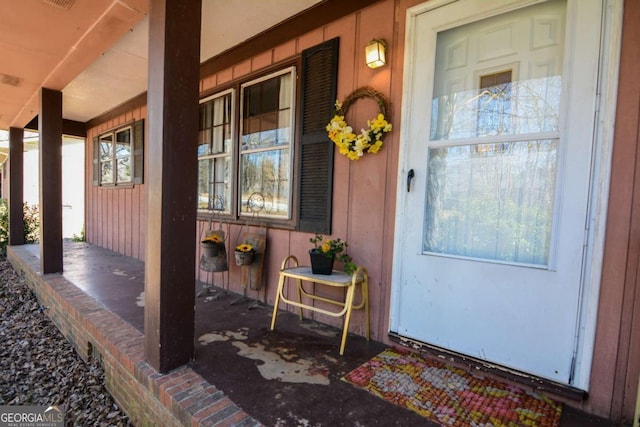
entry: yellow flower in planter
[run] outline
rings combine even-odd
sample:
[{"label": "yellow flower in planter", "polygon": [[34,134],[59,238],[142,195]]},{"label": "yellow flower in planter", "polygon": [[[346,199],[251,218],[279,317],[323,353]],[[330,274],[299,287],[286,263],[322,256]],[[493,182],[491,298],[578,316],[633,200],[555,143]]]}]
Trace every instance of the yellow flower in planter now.
[{"label": "yellow flower in planter", "polygon": [[212,234],[203,239],[203,242],[218,243],[218,244],[223,242],[220,236],[216,234]]},{"label": "yellow flower in planter", "polygon": [[250,244],[244,243],[237,246],[236,246],[235,250],[241,252],[251,252],[254,250],[252,246]]},{"label": "yellow flower in planter", "polygon": [[255,250],[254,250],[253,246],[247,243],[243,243],[235,247],[235,259],[236,265],[240,266],[244,266],[249,265],[253,262],[255,254]]},{"label": "yellow flower in planter", "polygon": [[348,243],[340,238],[332,239],[325,239],[321,234],[316,234],[315,238],[310,238],[309,241],[315,245],[311,250],[313,252],[317,252],[322,253],[325,257],[333,259],[343,263],[345,272],[351,275],[357,268],[356,264],[353,262],[352,258],[347,252]]}]

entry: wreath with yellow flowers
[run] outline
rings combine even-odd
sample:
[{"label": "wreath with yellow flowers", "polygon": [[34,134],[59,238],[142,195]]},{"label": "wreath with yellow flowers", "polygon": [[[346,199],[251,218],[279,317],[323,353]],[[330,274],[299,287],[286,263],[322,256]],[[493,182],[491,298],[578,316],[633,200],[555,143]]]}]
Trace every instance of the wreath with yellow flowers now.
[{"label": "wreath with yellow flowers", "polygon": [[[384,135],[392,130],[392,125],[387,120],[389,109],[389,102],[383,94],[376,90],[370,87],[363,87],[355,90],[345,98],[343,102],[336,100],[335,107],[336,107],[334,116],[326,127],[329,138],[338,146],[340,153],[352,160],[357,160],[366,153],[370,153],[377,154],[382,147]],[[372,120],[367,121],[368,129],[361,129],[360,133],[356,135],[353,131],[352,127],[348,125],[344,118],[346,114],[355,101],[362,98],[371,98],[375,100],[379,109],[377,116]]]}]

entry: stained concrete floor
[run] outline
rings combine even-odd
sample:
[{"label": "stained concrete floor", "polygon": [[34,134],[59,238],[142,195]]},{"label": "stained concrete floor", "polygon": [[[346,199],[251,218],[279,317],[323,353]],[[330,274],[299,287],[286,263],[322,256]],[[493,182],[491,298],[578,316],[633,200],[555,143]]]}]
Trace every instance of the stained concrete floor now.
[{"label": "stained concrete floor", "polygon": [[[200,296],[196,298],[195,355],[192,368],[208,381],[226,394],[242,409],[267,426],[433,426],[437,425],[410,411],[386,402],[340,380],[342,376],[385,349],[385,345],[352,335],[348,339],[344,357],[339,355],[340,330],[308,320],[301,321],[293,313],[281,312],[275,332],[269,329],[273,308],[215,288],[203,293],[202,283],[195,283],[196,291]],[[144,328],[144,263],[86,243],[66,243],[64,247],[64,277],[142,332]],[[561,421],[561,427],[611,427],[616,425],[565,406]],[[29,252],[38,255],[38,246],[29,246]]]}]

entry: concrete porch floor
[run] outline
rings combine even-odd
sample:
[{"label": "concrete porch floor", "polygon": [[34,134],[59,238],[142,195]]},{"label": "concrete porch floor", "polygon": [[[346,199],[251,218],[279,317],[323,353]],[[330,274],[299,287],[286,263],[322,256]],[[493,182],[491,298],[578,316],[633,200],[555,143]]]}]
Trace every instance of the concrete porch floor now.
[{"label": "concrete porch floor", "polygon": [[[339,356],[340,331],[309,320],[299,321],[298,317],[286,311],[279,315],[276,331],[269,331],[272,308],[216,288],[204,293],[202,283],[195,283],[196,300],[195,357],[189,367],[226,396],[254,420],[266,426],[391,426],[437,426],[409,410],[395,406],[340,380],[342,376],[382,351],[387,346],[353,335],[349,335],[344,356]],[[144,329],[144,264],[139,261],[90,244],[69,242],[64,245],[64,278],[142,334]],[[562,413],[561,426],[612,426],[616,424],[583,413],[565,405]],[[9,258],[13,264],[37,270],[38,245],[11,248]],[[174,416],[185,425],[192,425],[194,419],[188,420],[182,413]],[[42,276],[45,281],[59,281],[59,275]],[[98,328],[108,330],[113,326],[105,322]],[[162,382],[161,374],[152,374],[153,379]],[[251,424],[246,418],[237,424]],[[237,425],[230,420],[224,425]]]}]

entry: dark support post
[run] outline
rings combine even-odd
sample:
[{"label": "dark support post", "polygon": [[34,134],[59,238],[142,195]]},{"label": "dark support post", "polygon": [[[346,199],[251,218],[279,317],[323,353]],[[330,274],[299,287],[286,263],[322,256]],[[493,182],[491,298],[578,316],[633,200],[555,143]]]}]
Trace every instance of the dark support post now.
[{"label": "dark support post", "polygon": [[24,194],[23,190],[24,186],[24,129],[11,127],[9,130],[9,225],[9,245],[24,245],[24,212],[23,208],[24,200]]},{"label": "dark support post", "polygon": [[150,0],[149,44],[148,113],[146,182],[148,194],[145,270],[145,359],[160,372],[167,372],[190,361],[194,351],[195,288],[197,155],[196,149],[199,127],[198,117],[201,9],[201,0]]},{"label": "dark support post", "polygon": [[60,91],[42,88],[40,95],[39,133],[39,171],[40,231],[40,256],[41,270],[42,274],[55,273],[61,273],[63,269],[62,234],[62,95]]}]

